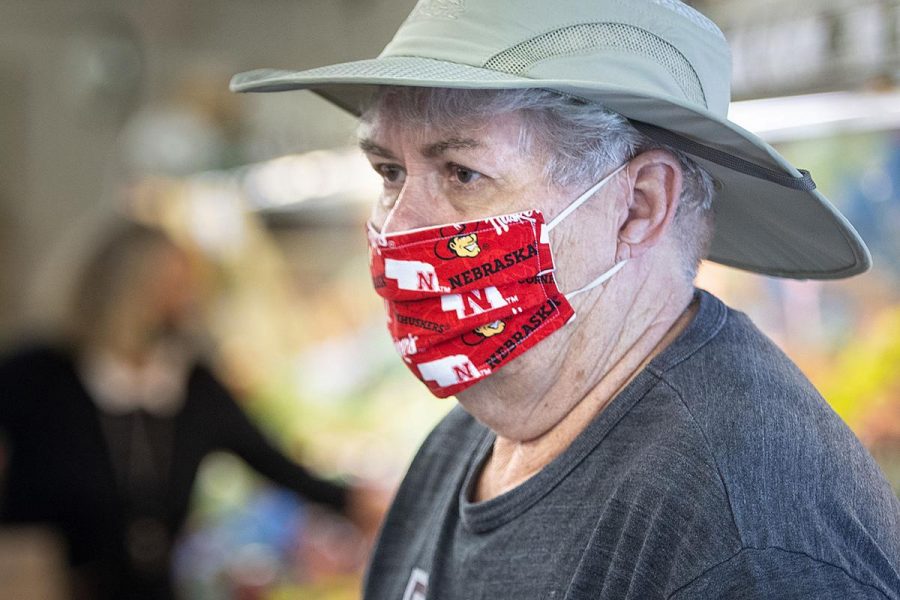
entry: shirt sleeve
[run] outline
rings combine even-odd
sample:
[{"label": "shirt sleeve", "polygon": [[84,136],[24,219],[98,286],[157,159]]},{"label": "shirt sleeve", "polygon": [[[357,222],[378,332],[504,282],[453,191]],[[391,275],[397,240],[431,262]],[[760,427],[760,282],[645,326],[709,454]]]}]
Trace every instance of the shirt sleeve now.
[{"label": "shirt sleeve", "polygon": [[17,395],[17,390],[15,389],[14,366],[8,358],[4,357],[0,362],[0,436],[4,430],[9,428],[13,419],[13,404]]},{"label": "shirt sleeve", "polygon": [[0,436],[4,430],[8,433],[13,429],[21,426],[27,410],[41,395],[40,384],[50,377],[58,376],[59,368],[54,369],[53,355],[49,349],[25,347],[14,351],[7,355],[0,357]]},{"label": "shirt sleeve", "polygon": [[223,385],[204,369],[198,374],[202,381],[202,387],[206,392],[210,415],[209,423],[215,424],[216,445],[239,456],[255,470],[269,479],[309,500],[328,506],[338,511],[343,511],[347,508],[348,490],[346,486],[320,478],[288,458],[273,446],[266,437],[250,420]]},{"label": "shirt sleeve", "polygon": [[727,560],[711,568],[698,577],[669,596],[669,600],[698,600],[712,598],[727,598],[734,600],[841,600],[850,598],[870,600],[898,600],[900,590],[889,590],[876,581],[865,581],[848,573],[844,568],[820,561],[805,554],[777,548],[745,548]]}]

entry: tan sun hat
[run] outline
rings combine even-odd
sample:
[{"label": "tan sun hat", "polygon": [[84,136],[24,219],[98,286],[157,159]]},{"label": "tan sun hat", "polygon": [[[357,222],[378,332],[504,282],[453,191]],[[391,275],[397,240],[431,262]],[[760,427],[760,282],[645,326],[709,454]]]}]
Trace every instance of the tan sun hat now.
[{"label": "tan sun hat", "polygon": [[794,278],[837,279],[866,271],[872,262],[867,248],[852,226],[816,189],[809,173],[797,170],[760,138],[726,119],[730,96],[730,52],[724,36],[714,23],[679,0],[421,0],[378,58],[298,71],[264,69],[238,74],[230,82],[233,92],[271,92],[308,88],[356,115],[377,85],[484,89],[543,88],[600,104],[628,118],[636,128],[653,138],[688,153],[717,179],[716,230],[708,259],[724,264],[769,275]]}]

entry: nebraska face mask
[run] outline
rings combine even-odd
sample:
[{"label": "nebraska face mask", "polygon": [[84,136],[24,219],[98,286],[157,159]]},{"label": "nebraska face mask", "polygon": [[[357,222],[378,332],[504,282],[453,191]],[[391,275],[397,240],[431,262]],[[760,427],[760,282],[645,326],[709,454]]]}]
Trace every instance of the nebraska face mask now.
[{"label": "nebraska face mask", "polygon": [[554,275],[555,270],[548,233],[625,166],[621,166],[574,201],[551,222],[546,224],[541,211],[535,210],[471,221],[387,234],[378,233],[369,225],[370,268],[375,289],[385,302],[389,331],[406,366],[438,397],[447,397],[469,387],[516,358],[574,318],[574,311],[568,299],[603,283],[624,265],[622,261],[582,288],[566,294],[559,291]]}]

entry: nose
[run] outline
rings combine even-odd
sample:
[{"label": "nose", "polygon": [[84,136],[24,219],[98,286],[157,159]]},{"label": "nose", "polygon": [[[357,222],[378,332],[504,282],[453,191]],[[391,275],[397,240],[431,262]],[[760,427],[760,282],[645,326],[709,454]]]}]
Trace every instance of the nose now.
[{"label": "nose", "polygon": [[413,177],[408,175],[393,205],[386,216],[381,226],[381,234],[386,234],[420,228],[442,223],[441,219],[441,208],[443,204],[436,184],[424,176]]}]

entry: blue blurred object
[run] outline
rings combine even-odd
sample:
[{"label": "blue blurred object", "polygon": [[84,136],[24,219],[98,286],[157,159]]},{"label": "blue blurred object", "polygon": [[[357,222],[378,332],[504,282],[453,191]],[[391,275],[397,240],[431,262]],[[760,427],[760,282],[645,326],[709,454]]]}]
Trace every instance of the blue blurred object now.
[{"label": "blue blurred object", "polygon": [[[173,568],[178,587],[184,597],[201,599],[226,598],[232,596],[235,572],[248,567],[245,563],[264,560],[260,557],[274,557],[274,565],[266,565],[266,568],[275,568],[275,577],[284,577],[290,569],[307,527],[309,511],[294,493],[265,485],[252,495],[244,506],[227,511],[214,521],[201,526],[183,538],[176,551]],[[263,568],[257,564],[249,567]]]}]

